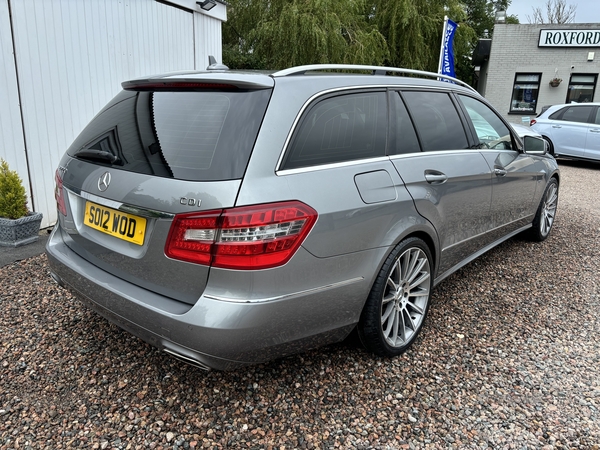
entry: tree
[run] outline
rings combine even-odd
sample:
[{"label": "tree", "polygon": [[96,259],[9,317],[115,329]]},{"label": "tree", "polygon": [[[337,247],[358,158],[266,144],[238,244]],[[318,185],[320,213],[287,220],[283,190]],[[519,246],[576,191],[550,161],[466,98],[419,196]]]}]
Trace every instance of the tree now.
[{"label": "tree", "polygon": [[346,63],[393,66],[437,72],[444,15],[459,24],[453,43],[457,78],[470,82],[474,71],[470,58],[479,37],[483,37],[484,31],[493,29],[495,10],[508,8],[509,0],[270,0],[229,0],[228,19],[223,28],[223,62],[232,68],[275,69],[297,65],[317,63]]},{"label": "tree", "polygon": [[443,17],[446,15],[459,24],[454,40],[454,48],[457,61],[465,48],[469,47],[474,37],[472,30],[465,22],[466,16],[458,0],[450,0],[446,2],[442,0],[374,0],[373,19],[381,33],[385,36],[389,51],[388,65],[422,70],[437,71],[443,27]]},{"label": "tree", "polygon": [[533,16],[526,15],[527,19],[530,23],[543,24],[547,23],[552,24],[564,24],[573,22],[575,18],[577,6],[575,5],[567,5],[565,0],[547,0],[545,5],[546,9],[546,19],[540,7],[533,7]]},{"label": "tree", "polygon": [[234,68],[275,69],[304,64],[327,63],[369,64],[380,65],[388,58],[388,50],[385,38],[369,20],[367,0],[272,0],[268,2],[253,0],[230,0],[229,19],[224,28],[224,63]]},{"label": "tree", "polygon": [[[506,11],[510,5],[511,0],[499,0],[495,1],[485,0],[464,0],[464,5],[467,16],[467,22],[475,32],[478,38],[492,37],[496,13],[499,11]],[[518,23],[518,18],[513,15],[506,17],[506,23]]]}]

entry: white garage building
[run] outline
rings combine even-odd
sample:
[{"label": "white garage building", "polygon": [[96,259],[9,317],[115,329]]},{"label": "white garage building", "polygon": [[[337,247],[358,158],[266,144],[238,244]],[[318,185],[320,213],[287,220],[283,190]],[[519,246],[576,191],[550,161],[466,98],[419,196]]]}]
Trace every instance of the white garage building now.
[{"label": "white garage building", "polygon": [[221,62],[221,25],[226,19],[226,5],[220,0],[0,0],[0,155],[23,179],[29,198],[29,208],[44,215],[42,228],[53,225],[57,219],[54,195],[54,172],[65,150],[88,122],[121,88],[121,82],[135,77],[171,71],[207,68],[209,54]]}]

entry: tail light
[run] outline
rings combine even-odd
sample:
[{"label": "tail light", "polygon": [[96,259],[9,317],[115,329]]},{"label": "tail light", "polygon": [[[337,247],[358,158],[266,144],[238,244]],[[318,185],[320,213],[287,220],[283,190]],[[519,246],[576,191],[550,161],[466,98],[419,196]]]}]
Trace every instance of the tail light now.
[{"label": "tail light", "polygon": [[537,122],[535,119],[531,119],[530,122],[529,126],[531,127],[532,126]]},{"label": "tail light", "polygon": [[171,258],[215,267],[245,270],[265,269],[283,265],[289,261],[306,237],[317,219],[317,212],[309,206],[297,201],[284,202],[178,215],[173,220],[165,248],[165,254]]},{"label": "tail light", "polygon": [[65,202],[64,197],[63,184],[63,180],[62,178],[63,174],[58,168],[55,173],[55,198],[57,205],[57,207],[60,213],[65,216],[67,215]]}]

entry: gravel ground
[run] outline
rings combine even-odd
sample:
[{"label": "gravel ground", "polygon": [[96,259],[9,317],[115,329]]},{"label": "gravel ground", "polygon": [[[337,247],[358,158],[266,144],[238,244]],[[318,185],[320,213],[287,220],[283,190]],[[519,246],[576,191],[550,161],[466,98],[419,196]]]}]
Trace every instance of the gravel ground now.
[{"label": "gravel ground", "polygon": [[436,290],[424,330],[410,352],[391,360],[374,358],[352,341],[231,373],[205,372],[170,358],[81,307],[73,297],[50,281],[45,255],[1,267],[0,370],[0,449],[48,448],[135,449],[241,448],[490,449],[600,449],[600,244],[599,165],[561,163],[562,181],[558,217],[551,237],[543,244],[533,244],[516,237],[445,280]]}]

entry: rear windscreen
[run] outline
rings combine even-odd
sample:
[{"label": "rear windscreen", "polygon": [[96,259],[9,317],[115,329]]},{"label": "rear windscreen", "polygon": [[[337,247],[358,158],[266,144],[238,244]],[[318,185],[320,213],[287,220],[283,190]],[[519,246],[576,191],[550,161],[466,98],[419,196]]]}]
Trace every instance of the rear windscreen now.
[{"label": "rear windscreen", "polygon": [[242,178],[269,100],[270,90],[237,91],[209,91],[145,92],[123,91],[100,112],[76,139],[67,152],[70,156],[99,164],[133,172],[192,181],[218,181]]}]

